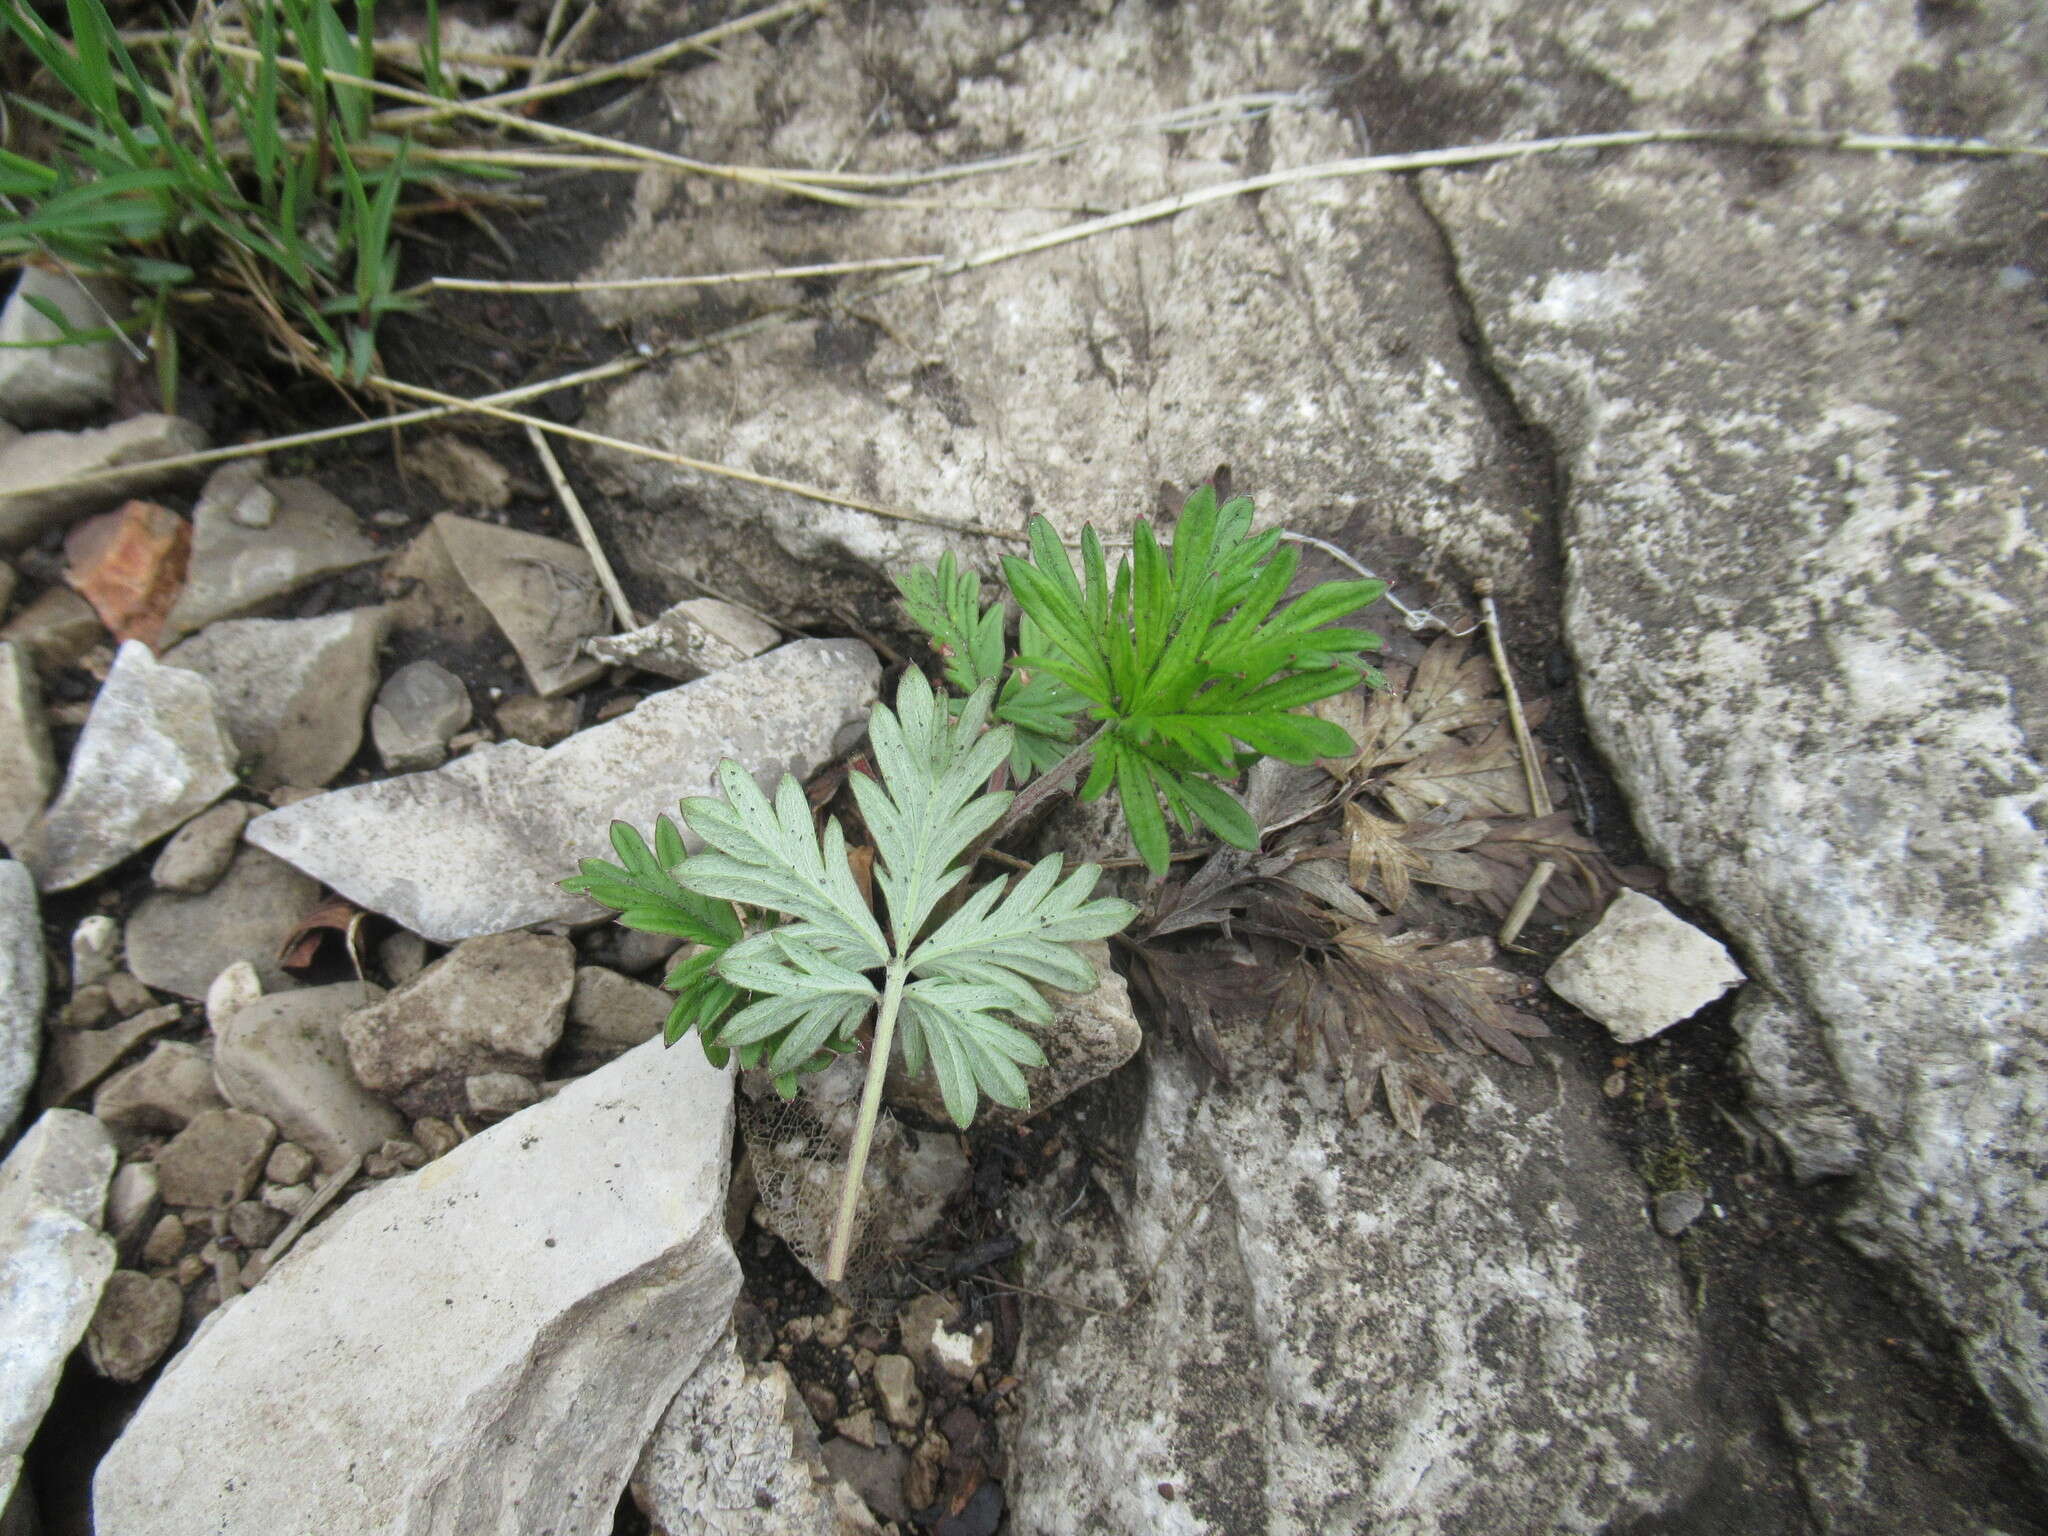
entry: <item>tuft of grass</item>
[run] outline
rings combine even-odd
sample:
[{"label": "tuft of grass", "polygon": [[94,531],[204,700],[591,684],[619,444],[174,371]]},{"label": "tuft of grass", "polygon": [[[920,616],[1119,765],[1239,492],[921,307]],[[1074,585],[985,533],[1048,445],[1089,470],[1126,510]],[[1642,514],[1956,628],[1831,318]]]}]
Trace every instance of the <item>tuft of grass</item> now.
[{"label": "tuft of grass", "polygon": [[[276,358],[341,385],[359,383],[376,369],[377,328],[385,317],[419,302],[396,288],[407,188],[428,185],[445,203],[451,167],[413,158],[410,138],[374,127],[370,85],[378,67],[374,0],[357,0],[352,31],[332,0],[249,0],[229,28],[206,0],[183,32],[153,35],[131,50],[100,0],[66,0],[67,39],[23,2],[0,5],[0,39],[18,42],[39,68],[31,88],[5,97],[7,141],[0,149],[0,262],[38,262],[120,281],[134,296],[133,311],[113,324],[150,341],[167,405],[174,399],[179,324],[204,317],[218,330],[255,328]],[[432,42],[422,52],[420,74],[436,95],[451,90]],[[60,344],[109,334],[65,328]],[[438,36],[436,4],[429,0],[425,33]],[[230,32],[246,46],[220,46]]]}]

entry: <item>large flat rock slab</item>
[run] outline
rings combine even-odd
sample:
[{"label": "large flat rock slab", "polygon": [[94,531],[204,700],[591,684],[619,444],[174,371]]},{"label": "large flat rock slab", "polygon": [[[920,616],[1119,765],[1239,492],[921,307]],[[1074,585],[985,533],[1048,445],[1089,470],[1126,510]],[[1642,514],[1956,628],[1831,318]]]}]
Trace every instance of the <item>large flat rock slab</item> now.
[{"label": "large flat rock slab", "polygon": [[440,769],[340,790],[300,802],[252,821],[244,836],[357,902],[436,942],[447,943],[545,921],[595,916],[598,909],[558,888],[585,857],[605,856],[609,824],[621,818],[644,828],[687,796],[714,793],[717,763],[731,757],[770,785],[786,771],[802,778],[829,759],[841,728],[864,718],[876,695],[880,666],[868,647],[852,641],[800,641],[699,680],[649,697],[630,713],[543,751],[515,741],[477,750]]},{"label": "large flat rock slab", "polygon": [[[1446,297],[1439,235],[1399,181],[1366,179],[1279,189],[920,286],[866,296],[883,278],[848,277],[836,293],[863,296],[853,312],[773,326],[722,351],[662,364],[607,391],[584,422],[596,430],[984,531],[966,537],[605,452],[594,459],[640,506],[620,528],[634,568],[694,598],[684,574],[778,614],[822,613],[872,600],[891,572],[949,549],[988,571],[1036,511],[1073,536],[1088,519],[1115,537],[1158,508],[1162,480],[1184,492],[1224,462],[1273,522],[1337,541],[1374,569],[1400,560],[1432,592],[1481,573],[1520,593],[1532,576],[1527,464],[1501,436]],[[1251,77],[1285,86],[1318,83],[1373,24],[1338,7],[1227,8],[1227,19],[1127,5],[1042,26],[1028,14],[943,2],[875,17],[823,14],[792,39],[734,38],[714,62],[661,84],[672,120],[689,123],[690,153],[741,164],[858,165],[869,172],[914,172],[1122,126],[1244,92]],[[819,260],[991,251],[1105,212],[1291,165],[1360,154],[1357,118],[1341,103],[1313,95],[1259,118],[1181,132],[1108,132],[1076,154],[995,177],[948,184],[939,210],[847,211],[732,187],[707,198],[671,175],[642,181],[622,231],[586,274],[600,278],[771,268]],[[701,290],[598,295],[600,318],[672,324],[703,298]],[[788,282],[716,290],[740,307],[799,305],[809,295]],[[677,537],[678,508],[708,531]]]},{"label": "large flat rock slab", "polygon": [[[1521,408],[1555,441],[1561,469],[1570,638],[1589,722],[1631,802],[1639,830],[1680,894],[1713,912],[1756,981],[1736,1013],[1754,1105],[1805,1175],[1853,1180],[1845,1232],[1860,1248],[1902,1264],[1949,1323],[1994,1412],[2039,1465],[2048,1468],[2048,1204],[2038,1172],[2047,1159],[2048,849],[2040,834],[2048,727],[2048,570],[2040,523],[2048,492],[2048,357],[2040,343],[2039,210],[2048,175],[2038,164],[1654,151],[1596,164],[1529,164],[1427,180],[1485,335]],[[1737,90],[1751,69],[1801,86],[1827,119],[1882,130],[2039,138],[2047,125],[2024,61],[2048,46],[2048,20],[2030,8],[1992,5],[1952,13],[1929,7],[1819,8],[1799,27],[1696,48],[1695,103]],[[1611,41],[1618,78],[1650,79],[1658,39]]]},{"label": "large flat rock slab", "polygon": [[1258,1536],[1319,1532],[1606,1532],[1683,1502],[1702,1479],[1715,1437],[1697,1378],[1699,1343],[1676,1258],[1644,1219],[1641,1190],[1622,1153],[1597,1130],[1597,1091],[1573,1071],[1478,1078],[1462,1090],[1462,1108],[1411,1141],[1376,1111],[1351,1121],[1337,1085],[1249,1069],[1261,1047],[1246,1027],[1225,1038],[1248,1072],[1234,1090],[1205,1090],[1183,1052],[1158,1049],[1144,1074],[1113,1082],[1141,1101],[1112,1100],[1096,1116],[1128,1177],[1110,1180],[1114,1213],[1096,1201],[1070,1213],[1075,1167],[1031,1187],[1017,1230],[1032,1258],[1020,1282],[1058,1301],[1028,1301],[1017,1373],[1029,1386],[1029,1409],[1011,1421],[1011,1522],[1036,1536],[1147,1536],[1160,1531]]},{"label": "large flat rock slab", "polygon": [[615,1504],[657,1420],[706,1351],[723,1336],[740,1277],[722,1223],[731,1129],[731,1082],[690,1045],[668,1053],[655,1041],[410,1175],[356,1198],[208,1326],[165,1371],[96,1474],[93,1517],[100,1536],[152,1536],[169,1530],[248,1536],[317,1530],[333,1536],[596,1536],[611,1530]]}]

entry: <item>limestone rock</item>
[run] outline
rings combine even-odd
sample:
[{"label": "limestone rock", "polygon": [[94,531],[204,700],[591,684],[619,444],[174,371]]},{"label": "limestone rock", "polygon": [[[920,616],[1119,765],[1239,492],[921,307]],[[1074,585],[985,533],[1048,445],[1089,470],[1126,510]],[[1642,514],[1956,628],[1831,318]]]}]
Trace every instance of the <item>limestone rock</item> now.
[{"label": "limestone rock", "polygon": [[[1034,1258],[1021,1282],[1095,1308],[1031,1307],[1017,1372],[1032,1383],[1032,1411],[1015,1419],[1009,1492],[1015,1528],[1056,1536],[1186,1530],[1603,1531],[1684,1501],[1700,1484],[1714,1450],[1694,1377],[1700,1348],[1673,1253],[1648,1227],[1634,1170],[1597,1129],[1598,1087],[1575,1072],[1547,1078],[1480,1075],[1461,1085],[1462,1113],[1412,1141],[1376,1114],[1350,1119],[1335,1084],[1250,1076],[1225,1093],[1205,1091],[1185,1057],[1169,1048],[1148,1057],[1148,1079],[1115,1079],[1099,1119],[1135,1179],[1111,1183],[1118,1211],[1062,1214],[1074,1169],[1032,1186],[1016,1229]],[[1256,1022],[1230,1024],[1224,1049],[1256,1053]],[[1556,1478],[1556,1465],[1597,1466],[1598,1476]]]},{"label": "limestone rock", "polygon": [[100,1231],[104,1198],[117,1159],[106,1130],[85,1114],[58,1109],[44,1112],[0,1165],[0,1312],[8,1321],[0,1340],[0,1508],[6,1507],[21,1473],[22,1458],[54,1394],[67,1356],[89,1327],[103,1287],[116,1265],[115,1245]]},{"label": "limestone rock", "polygon": [[229,1107],[216,1086],[210,1053],[201,1046],[179,1041],[159,1041],[145,1058],[109,1078],[94,1095],[93,1114],[101,1122],[122,1130],[178,1132],[199,1115]]},{"label": "limestone rock", "polygon": [[[317,1529],[331,1536],[597,1536],[610,1531],[618,1495],[665,1407],[726,1328],[739,1273],[722,1233],[722,1195],[730,1148],[729,1079],[701,1059],[652,1046],[641,1049],[507,1124],[473,1138],[424,1170],[354,1199],[222,1315],[169,1365],[98,1471],[93,1495],[99,1536],[149,1536],[171,1529],[248,1536]],[[318,1360],[319,1370],[278,1371],[279,1359]],[[364,1455],[374,1446],[403,1447],[404,1455]]]},{"label": "limestone rock", "polygon": [[[340,1026],[345,1018],[385,996],[380,988],[361,983],[341,983],[268,996],[239,1011],[216,1029],[214,1069],[219,1088],[234,1106],[261,1114],[277,1126],[280,1134],[312,1153],[328,1173],[406,1132],[404,1121],[390,1107],[364,1089],[351,1072]],[[274,1169],[270,1177],[281,1183],[299,1183],[306,1173],[286,1179],[287,1169]]]},{"label": "limestone rock", "polygon": [[123,936],[120,924],[108,915],[96,913],[81,919],[73,931],[70,942],[72,983],[74,988],[107,981],[120,970],[123,948]]},{"label": "limestone rock", "polygon": [[168,508],[136,498],[114,511],[89,519],[73,528],[65,540],[66,583],[85,597],[117,640],[137,639],[155,647],[161,635],[165,619],[183,588],[191,543],[191,527]]},{"label": "limestone rock", "polygon": [[565,939],[513,932],[465,941],[385,999],[344,1019],[339,1027],[354,1074],[361,1083],[413,1116],[462,1114],[473,1110],[464,1081],[481,1074],[510,1073],[537,1080],[546,1056],[559,1039],[574,983],[574,949]]},{"label": "limestone rock", "polygon": [[579,702],[574,698],[543,699],[533,694],[521,694],[506,698],[497,705],[494,713],[498,728],[504,737],[542,748],[553,746],[574,734],[580,715]]},{"label": "limestone rock", "polygon": [[154,1165],[147,1162],[130,1162],[122,1165],[116,1172],[109,1186],[104,1226],[123,1254],[130,1254],[138,1250],[159,1216],[162,1204],[159,1179]]},{"label": "limestone rock", "polygon": [[0,640],[18,646],[28,657],[43,678],[77,661],[107,637],[104,627],[86,599],[67,587],[52,586],[27,605],[0,630]]},{"label": "limestone rock", "polygon": [[659,1536],[713,1531],[726,1536],[876,1536],[880,1530],[855,1493],[833,1478],[823,1463],[815,1429],[785,1369],[776,1362],[752,1369],[742,1362],[729,1332],[708,1352],[663,1414],[630,1481],[634,1499]]},{"label": "limestone rock", "polygon": [[[977,1122],[1015,1124],[1036,1116],[1081,1087],[1118,1069],[1137,1054],[1144,1034],[1132,1010],[1127,984],[1111,965],[1108,945],[1098,942],[1082,946],[1100,978],[1094,990],[1079,994],[1044,988],[1055,1009],[1052,1023],[1042,1027],[1019,1021],[1019,1026],[1038,1040],[1048,1064],[1024,1072],[1030,1095],[1028,1111],[1019,1112],[989,1101],[977,1113]],[[903,1070],[900,1058],[892,1060],[886,1086],[890,1104],[916,1109],[936,1121],[950,1121],[937,1081],[930,1069],[914,1077]]]},{"label": "limestone rock", "polygon": [[[942,303],[921,285],[862,300],[883,330],[833,321],[769,325],[710,356],[660,364],[599,394],[584,424],[640,443],[816,483],[983,529],[1016,530],[1022,507],[1047,512],[1070,537],[1089,518],[1110,538],[1157,507],[1162,477],[1185,491],[1224,460],[1279,518],[1375,564],[1371,549],[1419,550],[1438,573],[1488,574],[1519,594],[1533,571],[1524,477],[1491,426],[1488,388],[1440,295],[1444,283],[1439,236],[1399,178],[1359,178],[1278,189],[946,281]],[[1027,14],[951,3],[871,24],[832,18],[775,47],[737,39],[718,62],[662,88],[696,148],[744,163],[833,163],[846,154],[905,171],[977,156],[1025,122],[1116,125],[1243,89],[1232,54],[1248,48],[1287,79],[1320,79],[1335,52],[1372,47],[1373,25],[1349,5],[1219,11],[1201,30],[1235,45],[1205,55],[1172,13],[1109,6],[1068,28],[1036,29]],[[818,612],[888,593],[888,575],[951,550],[990,572],[998,549],[987,540],[850,511],[599,450],[589,457],[613,487],[613,555],[679,598],[694,591],[677,570],[779,615]],[[1362,153],[1355,110],[1303,105],[1197,137],[1119,135],[1113,147],[1005,175],[1004,199],[1121,208],[1251,174]],[[784,222],[766,196],[696,202],[649,178],[589,276],[672,271],[685,256],[772,267],[823,237],[821,225]],[[942,122],[880,130],[870,119],[879,58],[912,60],[922,99],[946,103]],[[947,211],[926,227],[938,250],[998,248],[1017,238],[1014,214],[991,208]],[[834,254],[887,256],[903,249],[891,214],[832,216]],[[607,322],[684,311],[686,295],[609,293],[588,300]],[[682,503],[704,535],[679,548],[672,519]],[[800,301],[795,284],[751,291],[762,307]],[[760,100],[790,99],[788,117],[763,117]],[[733,403],[717,413],[690,407],[711,397]],[[728,379],[758,384],[734,400]]]},{"label": "limestone rock", "polygon": [[1593,928],[1563,952],[1547,971],[1545,980],[1553,991],[1603,1025],[1622,1043],[1639,1043],[1689,1017],[1745,979],[1725,947],[1648,896],[1626,889],[1614,899]]},{"label": "limestone rock", "polygon": [[648,625],[618,635],[598,636],[584,642],[587,654],[610,665],[625,665],[685,682],[774,648],[781,638],[777,629],[734,605],[714,599],[698,598],[677,603]]},{"label": "limestone rock", "polygon": [[57,771],[41,691],[32,660],[20,645],[0,640],[0,846],[11,847],[42,814],[57,783]]},{"label": "limestone rock", "polygon": [[297,1185],[310,1177],[316,1165],[315,1154],[305,1147],[291,1141],[284,1141],[274,1148],[266,1163],[264,1172],[266,1180],[281,1185]]},{"label": "limestone rock", "polygon": [[143,643],[123,643],[73,752],[63,788],[40,822],[24,833],[17,851],[46,891],[67,889],[86,881],[180,825],[233,787],[235,751],[222,724],[210,686],[191,673],[159,664]]},{"label": "limestone rock", "polygon": [[276,1128],[266,1118],[236,1108],[200,1111],[157,1155],[156,1162],[162,1196],[168,1205],[224,1209],[247,1197],[254,1187],[276,1139]]},{"label": "limestone rock", "polygon": [[448,741],[471,721],[472,704],[463,682],[435,661],[422,659],[400,667],[379,689],[371,714],[372,736],[386,768],[399,773],[434,768],[446,759]]},{"label": "limestone rock", "polygon": [[538,1102],[542,1096],[541,1087],[534,1078],[514,1072],[498,1071],[470,1075],[463,1080],[462,1100],[471,1114],[486,1120],[495,1120],[513,1114]]},{"label": "limestone rock", "polygon": [[[363,535],[351,510],[312,480],[292,479],[262,482],[277,501],[269,525],[251,528],[234,514],[249,492],[248,472],[231,466],[219,472],[193,510],[194,538],[186,588],[165,625],[166,644],[218,620],[246,616],[321,579],[380,558],[378,549]],[[235,473],[223,486],[220,478]]]},{"label": "limestone rock", "polygon": [[213,980],[232,963],[245,960],[254,967],[266,993],[298,987],[299,981],[281,967],[278,957],[283,942],[320,897],[317,882],[258,848],[241,846],[224,877],[198,896],[159,891],[144,899],[129,920],[127,932],[128,967],[149,986],[195,1000],[203,1000]]},{"label": "limestone rock", "polygon": [[195,817],[168,840],[152,868],[151,879],[157,888],[189,896],[209,891],[227,871],[239,846],[243,828],[261,808],[247,801],[224,801]]},{"label": "limestone rock", "polygon": [[[2035,958],[2048,938],[2048,850],[2037,826],[2048,719],[2048,579],[2021,532],[2048,494],[2048,403],[2031,328],[2039,298],[1999,282],[2006,263],[2026,263],[2035,225],[2006,169],[1800,157],[1770,182],[1711,158],[1651,153],[1597,166],[1504,166],[1474,177],[1424,177],[1488,345],[1519,411],[1555,443],[1564,504],[1566,623],[1589,727],[1677,895],[1711,912],[1739,947],[1762,995],[1736,1012],[1754,1104],[1808,1175],[1855,1167],[1844,1234],[1912,1277],[1941,1313],[2004,1427],[2048,1470],[2048,1232],[2036,1170],[2048,1159],[2047,978]],[[2022,58],[2048,40],[2048,17],[2018,6],[1983,14],[2002,42],[1980,54],[1977,32],[1940,30],[1925,9],[1816,16],[1757,60],[1730,36],[1694,70],[1706,89],[1795,93],[1837,119],[1992,136],[2039,131]],[[1626,85],[1659,77],[1648,33],[1612,40],[1601,70]],[[1925,86],[1967,77],[1971,84],[1931,105]]]},{"label": "limestone rock", "polygon": [[[185,471],[153,469],[150,462],[199,451],[207,446],[207,434],[195,424],[176,417],[146,414],[132,417],[105,428],[78,432],[35,431],[0,445],[0,549],[19,548],[31,543],[45,531],[183,480]],[[36,490],[62,480],[119,468],[128,472],[73,488]]]},{"label": "limestone rock", "polygon": [[512,480],[505,467],[481,447],[458,437],[438,433],[409,444],[404,457],[407,469],[422,476],[449,503],[495,510],[508,506],[512,496]]},{"label": "limestone rock", "polygon": [[152,1277],[134,1270],[116,1270],[108,1279],[85,1339],[87,1356],[97,1373],[119,1382],[138,1382],[168,1351],[183,1321],[184,1297],[174,1280]]},{"label": "limestone rock", "polygon": [[924,1397],[917,1384],[917,1370],[912,1361],[903,1355],[881,1355],[875,1362],[873,1380],[880,1407],[888,1421],[898,1429],[915,1430],[922,1426],[924,1418]]},{"label": "limestone rock", "polygon": [[430,773],[329,792],[258,818],[245,835],[360,904],[439,944],[545,921],[590,917],[596,909],[558,888],[581,858],[603,853],[605,828],[616,818],[650,826],[656,814],[672,813],[679,797],[713,792],[718,760],[732,757],[768,783],[787,771],[802,777],[828,759],[840,726],[867,715],[880,673],[873,654],[857,642],[803,641],[698,681],[652,696],[628,717],[586,730],[546,753],[515,742],[485,747]]},{"label": "limestone rock", "polygon": [[580,654],[582,642],[608,628],[608,609],[589,557],[578,545],[443,513],[431,525],[457,574],[515,648],[535,692],[545,699],[580,687],[602,673],[603,665]]},{"label": "limestone rock", "polygon": [[52,1036],[45,1054],[38,1095],[45,1107],[63,1106],[95,1084],[143,1041],[179,1023],[183,1012],[176,1004],[142,1012],[104,1029],[65,1030]]},{"label": "limestone rock", "polygon": [[26,867],[16,862],[0,860],[0,1138],[9,1134],[24,1105],[37,1074],[42,1034],[42,1014],[47,995],[48,971],[34,881]]},{"label": "limestone rock", "polygon": [[578,966],[561,1048],[579,1070],[587,1070],[661,1034],[674,999],[672,995],[599,966]]},{"label": "limestone rock", "polygon": [[29,428],[55,425],[85,417],[112,405],[121,345],[111,334],[94,341],[62,343],[66,331],[28,301],[32,297],[58,309],[72,332],[106,331],[111,319],[126,315],[126,298],[117,285],[102,283],[95,292],[69,273],[26,265],[0,313],[0,414],[16,427]]},{"label": "limestone rock", "polygon": [[198,672],[213,685],[228,732],[250,766],[245,776],[249,786],[261,793],[282,784],[324,786],[347,766],[360,744],[363,719],[376,686],[378,649],[387,624],[383,608],[368,607],[297,620],[250,619],[219,622],[164,654],[164,663]]}]

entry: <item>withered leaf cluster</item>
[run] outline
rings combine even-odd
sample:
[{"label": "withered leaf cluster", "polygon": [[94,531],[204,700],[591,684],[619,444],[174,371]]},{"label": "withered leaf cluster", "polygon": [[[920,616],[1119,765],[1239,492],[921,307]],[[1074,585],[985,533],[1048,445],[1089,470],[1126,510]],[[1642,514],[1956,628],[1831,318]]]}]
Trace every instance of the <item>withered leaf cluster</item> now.
[{"label": "withered leaf cluster", "polygon": [[[1539,1020],[1516,1007],[1529,983],[1497,965],[1491,937],[1455,937],[1457,903],[1500,919],[1541,861],[1555,866],[1538,912],[1560,920],[1597,910],[1626,880],[1562,810],[1538,816],[1491,660],[1456,637],[1437,641],[1412,669],[1388,666],[1389,689],[1343,694],[1316,707],[1358,742],[1358,753],[1308,771],[1265,762],[1253,770],[1245,800],[1265,836],[1257,853],[1222,848],[1185,879],[1160,888],[1143,927],[1127,941],[1133,987],[1227,1081],[1231,1067],[1222,1042],[1226,1020],[1263,1017],[1268,1035],[1286,1045],[1297,1073],[1321,1066],[1341,1079],[1354,1118],[1381,1092],[1395,1124],[1415,1136],[1429,1107],[1454,1101],[1440,1062],[1448,1048],[1532,1063],[1525,1040],[1549,1033]],[[1199,948],[1176,936],[1198,932],[1222,936]],[[1524,709],[1532,726],[1543,718],[1544,700]],[[1562,799],[1562,785],[1546,778],[1546,796]]]}]

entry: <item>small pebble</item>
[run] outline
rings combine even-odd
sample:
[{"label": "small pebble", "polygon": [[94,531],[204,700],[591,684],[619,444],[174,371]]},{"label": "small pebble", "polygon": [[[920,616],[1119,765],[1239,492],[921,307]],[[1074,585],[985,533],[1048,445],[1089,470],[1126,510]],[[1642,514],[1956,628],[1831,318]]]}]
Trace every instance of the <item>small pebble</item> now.
[{"label": "small pebble", "polygon": [[271,1183],[288,1186],[304,1183],[311,1175],[315,1165],[314,1155],[304,1147],[292,1142],[281,1142],[273,1150],[265,1166],[265,1178]]},{"label": "small pebble", "polygon": [[814,1419],[821,1425],[831,1425],[840,1415],[840,1405],[835,1394],[821,1385],[814,1383],[805,1383],[801,1389],[803,1397]]},{"label": "small pebble", "polygon": [[447,1121],[434,1117],[423,1117],[412,1124],[412,1140],[422,1151],[428,1160],[438,1159],[459,1145],[462,1139],[459,1133]]},{"label": "small pebble", "polygon": [[1677,1238],[1696,1222],[1706,1209],[1706,1198],[1699,1190],[1681,1189],[1658,1194],[1654,1202],[1654,1219],[1659,1232],[1668,1237]]},{"label": "small pebble", "polygon": [[610,700],[599,707],[595,713],[595,720],[601,723],[620,717],[636,708],[641,699],[638,695],[621,695]]},{"label": "small pebble", "polygon": [[145,1242],[141,1252],[142,1259],[148,1264],[158,1268],[178,1263],[186,1244],[187,1236],[184,1220],[174,1213],[167,1213],[158,1219]]},{"label": "small pebble", "polygon": [[128,1018],[158,1006],[155,994],[136,977],[124,971],[119,971],[106,978],[104,985],[115,1013],[122,1018]]},{"label": "small pebble", "polygon": [[56,1027],[69,1030],[92,1028],[106,1021],[113,1013],[113,1005],[106,986],[94,982],[77,990],[59,1012],[55,1020]]},{"label": "small pebble", "polygon": [[303,1183],[288,1185],[273,1183],[265,1183],[258,1196],[265,1205],[288,1216],[297,1214],[313,1196],[311,1185]]},{"label": "small pebble", "polygon": [[122,938],[120,925],[110,917],[96,914],[83,919],[75,930],[71,941],[72,963],[72,983],[74,988],[104,981],[118,969]]},{"label": "small pebble", "polygon": [[245,1249],[254,1250],[266,1247],[282,1230],[288,1218],[282,1213],[255,1200],[245,1200],[234,1205],[229,1212],[229,1232]]},{"label": "small pebble", "polygon": [[208,986],[204,1006],[209,1027],[218,1032],[235,1014],[262,998],[262,983],[252,963],[245,959],[235,961],[223,969]]}]

